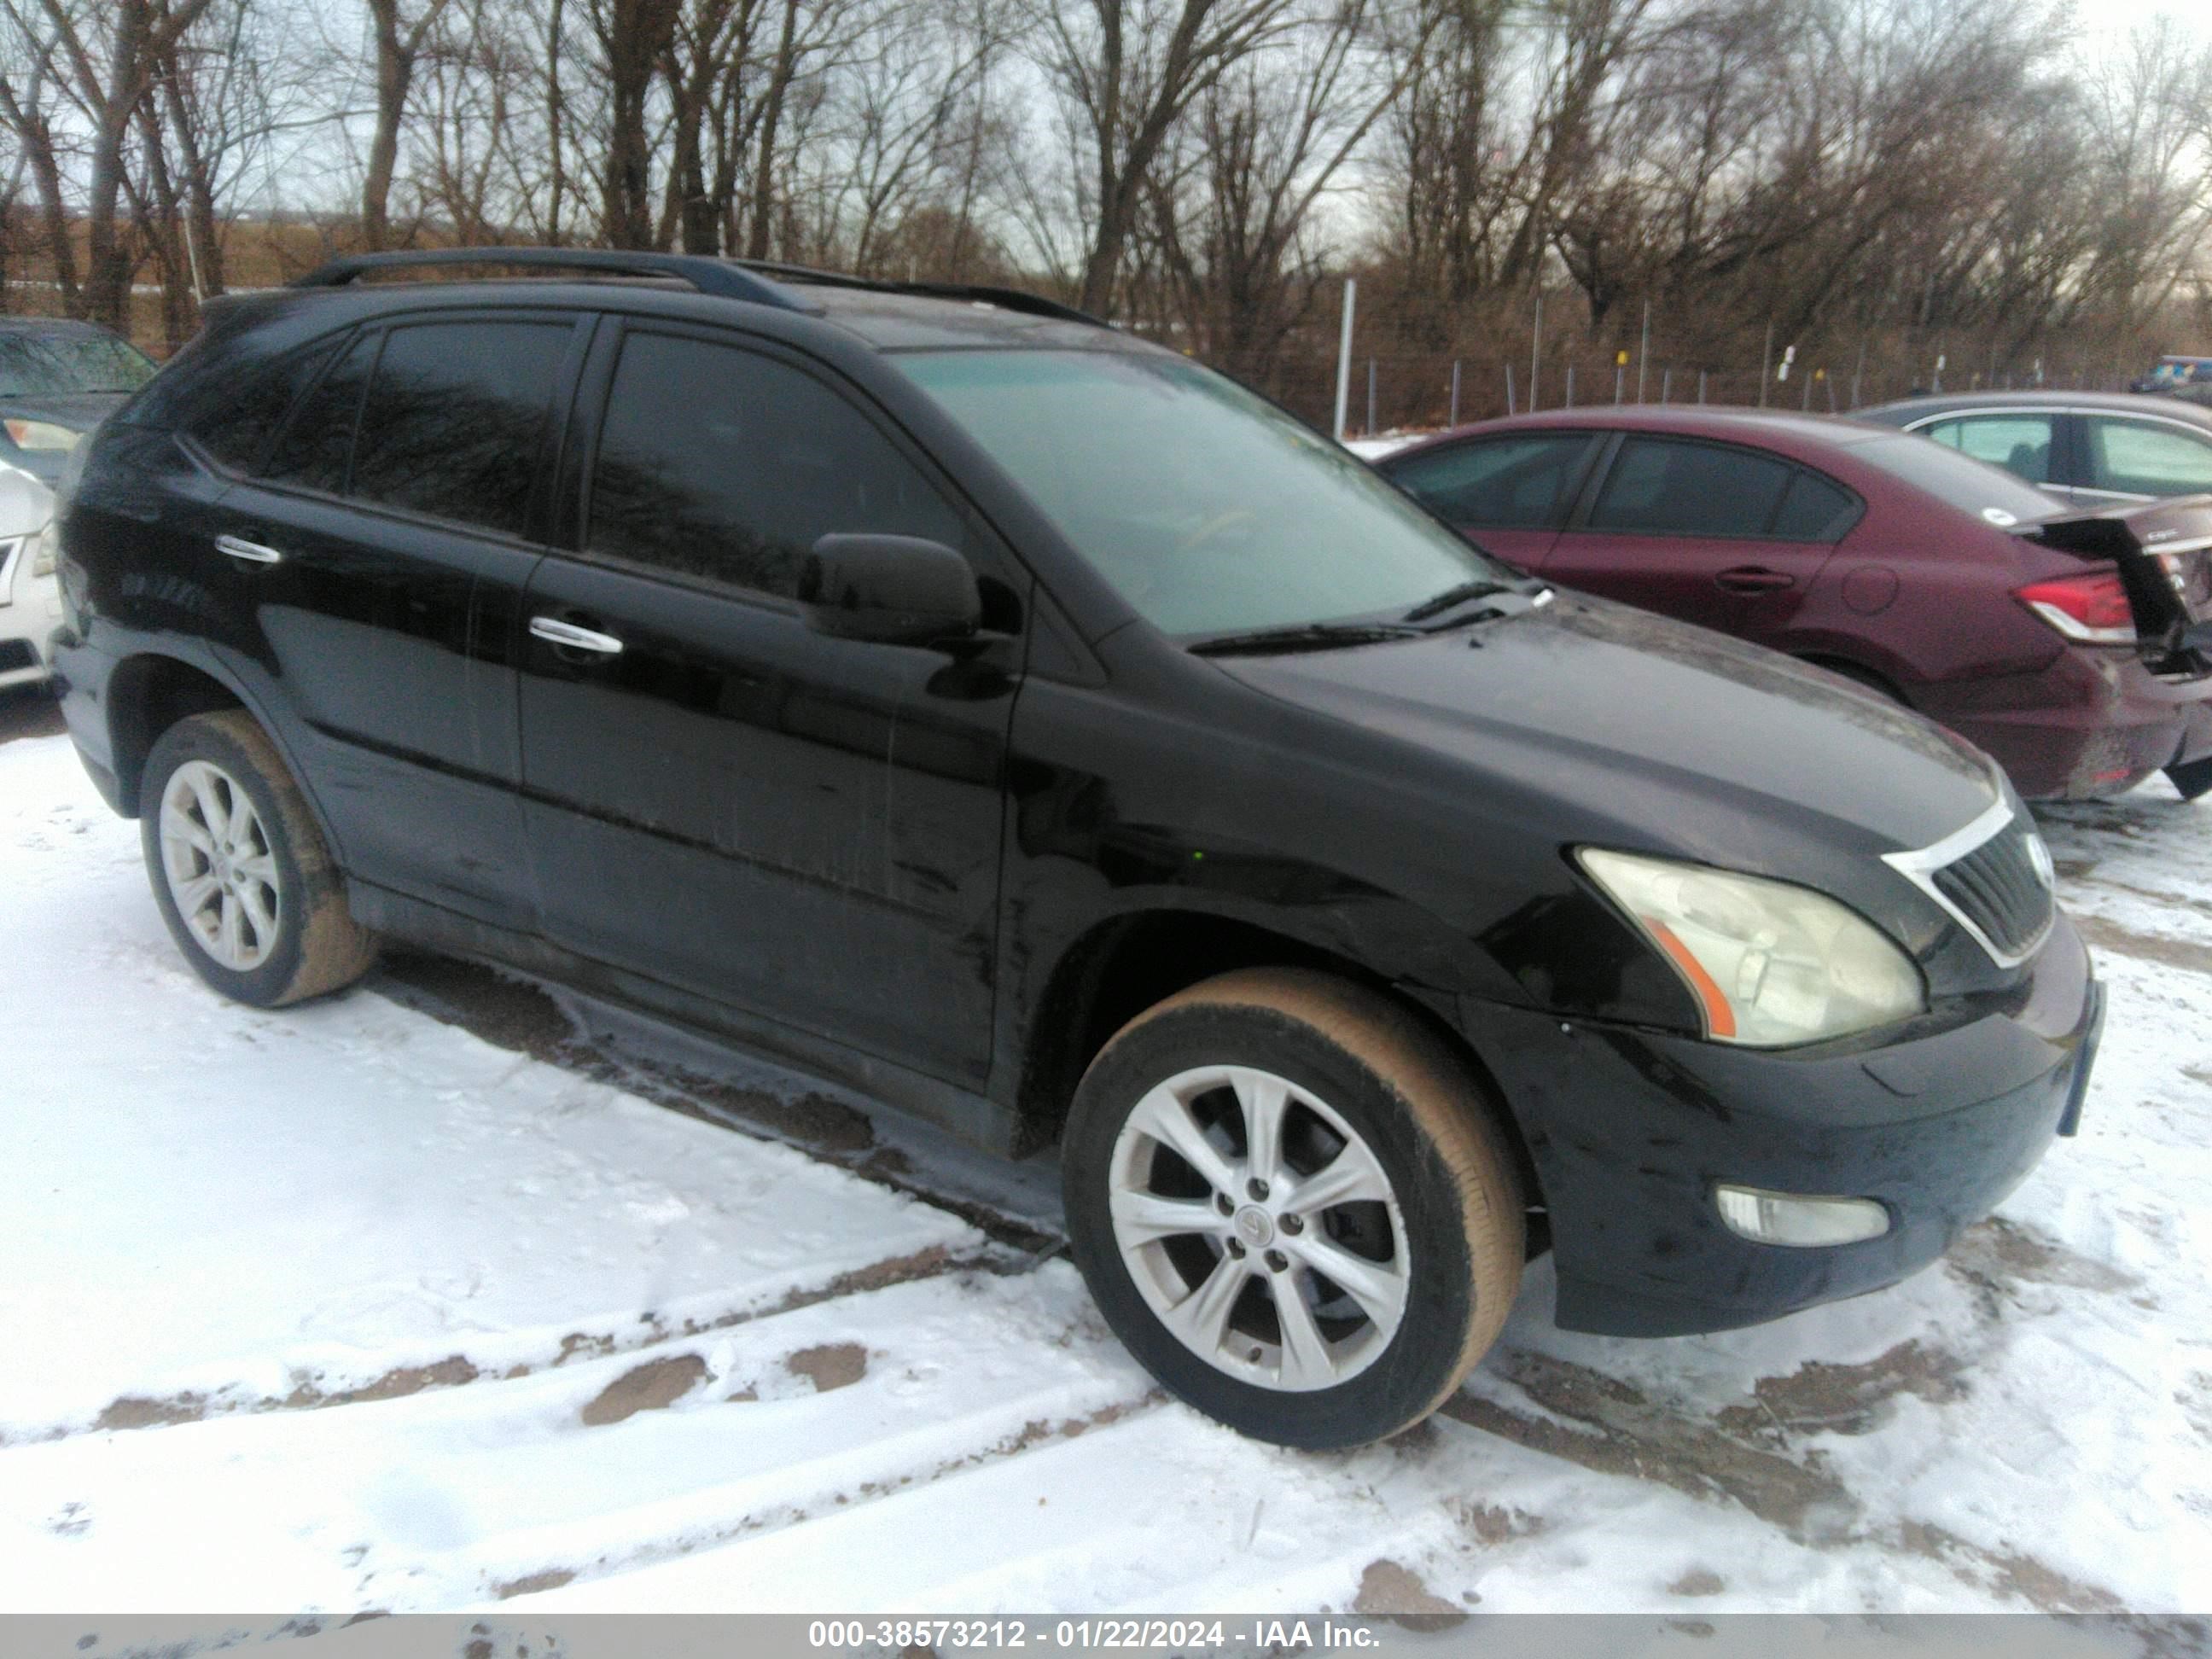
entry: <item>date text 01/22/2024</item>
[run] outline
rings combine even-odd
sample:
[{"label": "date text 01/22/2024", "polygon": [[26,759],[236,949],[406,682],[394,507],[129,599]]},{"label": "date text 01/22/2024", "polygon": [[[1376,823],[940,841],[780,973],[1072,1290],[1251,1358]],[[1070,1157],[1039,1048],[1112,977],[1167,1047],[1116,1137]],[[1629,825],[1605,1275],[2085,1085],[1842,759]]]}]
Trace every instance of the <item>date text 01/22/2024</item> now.
[{"label": "date text 01/22/2024", "polygon": [[813,1620],[808,1626],[808,1646],[830,1650],[994,1649],[1184,1650],[1264,1649],[1282,1651],[1370,1649],[1381,1644],[1381,1632],[1364,1621],[1322,1618],[1261,1619],[1249,1621],[1129,1618],[1030,1620],[1018,1618]]}]

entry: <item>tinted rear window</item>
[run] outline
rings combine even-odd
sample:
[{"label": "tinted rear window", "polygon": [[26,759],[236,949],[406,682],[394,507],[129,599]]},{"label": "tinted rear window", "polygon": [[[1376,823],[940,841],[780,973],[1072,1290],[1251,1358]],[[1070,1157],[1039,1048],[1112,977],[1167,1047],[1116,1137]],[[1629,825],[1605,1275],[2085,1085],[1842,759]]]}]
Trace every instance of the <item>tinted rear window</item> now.
[{"label": "tinted rear window", "polygon": [[373,332],[362,334],[298,405],[260,471],[269,480],[336,494],[343,489],[360,404],[380,337]]},{"label": "tinted rear window", "polygon": [[1954,507],[2000,526],[2051,518],[2060,510],[2055,501],[1998,467],[1977,461],[1916,434],[1876,437],[1852,446],[1851,454]]},{"label": "tinted rear window", "polygon": [[349,492],[362,499],[513,534],[522,533],[544,426],[574,327],[572,324],[494,321],[395,327],[387,337],[361,417]]},{"label": "tinted rear window", "polygon": [[1631,437],[1623,443],[1589,519],[1591,530],[1637,533],[1727,538],[1762,537],[1774,519],[1794,472],[1784,461],[1731,447],[1668,439]]},{"label": "tinted rear window", "polygon": [[1862,506],[1855,495],[1820,475],[1801,470],[1794,477],[1774,520],[1771,533],[1774,539],[1814,543],[1831,543],[1841,538],[1859,519]]},{"label": "tinted rear window", "polygon": [[283,418],[337,349],[338,340],[328,339],[257,365],[235,376],[212,377],[202,389],[207,394],[192,400],[203,408],[185,411],[185,430],[216,460],[239,471],[252,471]]}]

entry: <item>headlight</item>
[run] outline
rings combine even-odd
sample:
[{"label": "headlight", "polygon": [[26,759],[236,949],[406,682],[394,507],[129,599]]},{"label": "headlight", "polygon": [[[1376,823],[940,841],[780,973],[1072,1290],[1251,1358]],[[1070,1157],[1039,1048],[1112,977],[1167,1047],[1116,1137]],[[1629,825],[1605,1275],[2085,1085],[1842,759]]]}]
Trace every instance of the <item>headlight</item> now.
[{"label": "headlight", "polygon": [[46,577],[52,575],[57,568],[58,544],[58,521],[51,519],[41,528],[35,539],[32,574],[33,577]]},{"label": "headlight", "polygon": [[1925,1009],[1924,989],[1917,965],[1886,935],[1838,902],[1798,885],[1684,863],[1594,848],[1577,852],[1582,866],[1632,919],[1686,982],[1703,1013],[1705,1036],[1745,1046],[1771,1048],[1810,1042],[1893,1023]]},{"label": "headlight", "polygon": [[75,430],[53,422],[26,418],[9,418],[1,423],[18,448],[27,451],[67,452],[74,447],[81,434]]}]

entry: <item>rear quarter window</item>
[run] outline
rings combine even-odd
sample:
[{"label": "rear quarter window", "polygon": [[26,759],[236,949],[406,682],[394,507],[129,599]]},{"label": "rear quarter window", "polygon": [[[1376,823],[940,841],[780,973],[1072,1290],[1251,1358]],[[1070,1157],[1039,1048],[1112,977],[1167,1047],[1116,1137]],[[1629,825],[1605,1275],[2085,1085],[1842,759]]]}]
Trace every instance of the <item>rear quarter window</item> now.
[{"label": "rear quarter window", "polygon": [[1590,514],[1589,528],[1602,532],[1724,538],[1767,535],[1797,470],[1780,459],[1728,445],[1664,438],[1630,437],[1623,442]]},{"label": "rear quarter window", "polygon": [[231,471],[251,473],[258,467],[270,441],[290,410],[336,352],[342,341],[334,336],[252,366],[235,376],[214,376],[179,410],[181,429],[211,459]]}]

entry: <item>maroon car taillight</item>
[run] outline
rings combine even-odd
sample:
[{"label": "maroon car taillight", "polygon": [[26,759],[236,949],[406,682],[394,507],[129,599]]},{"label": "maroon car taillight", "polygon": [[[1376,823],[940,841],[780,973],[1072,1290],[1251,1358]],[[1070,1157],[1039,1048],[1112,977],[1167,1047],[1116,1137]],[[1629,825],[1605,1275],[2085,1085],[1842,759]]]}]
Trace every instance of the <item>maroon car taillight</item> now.
[{"label": "maroon car taillight", "polygon": [[2123,645],[2136,643],[2137,636],[2133,613],[2124,581],[2117,572],[2107,571],[2039,581],[2016,590],[2015,597],[2065,637],[2081,642]]}]

